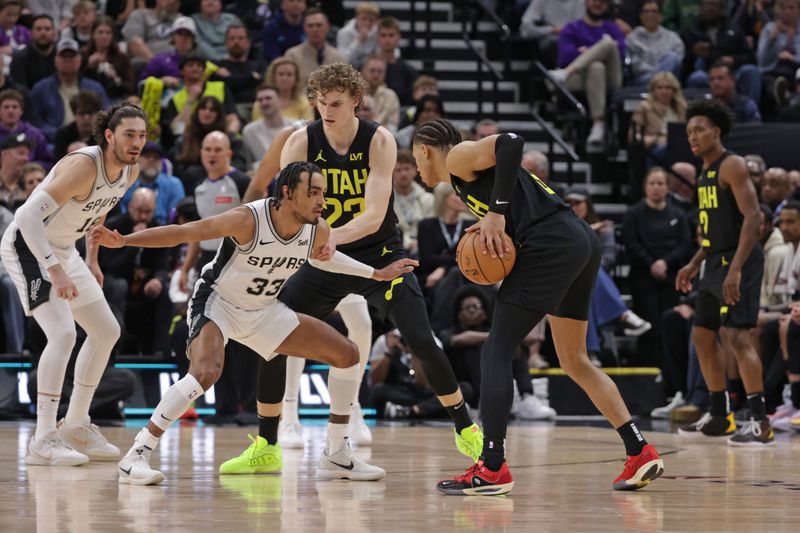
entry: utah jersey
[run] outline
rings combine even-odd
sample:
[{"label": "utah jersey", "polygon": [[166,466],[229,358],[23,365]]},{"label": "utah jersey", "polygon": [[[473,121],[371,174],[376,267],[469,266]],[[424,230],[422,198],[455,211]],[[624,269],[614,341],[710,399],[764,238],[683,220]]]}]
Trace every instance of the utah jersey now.
[{"label": "utah jersey", "polygon": [[[121,200],[127,189],[132,169],[131,165],[125,166],[119,178],[112,182],[105,172],[102,149],[97,145],[80,149],[67,155],[61,161],[69,157],[90,157],[94,160],[96,171],[91,191],[87,199],[79,201],[71,199],[66,202],[44,220],[45,232],[48,241],[56,255],[65,259],[74,248],[75,242],[87,233]],[[48,174],[40,186],[33,192],[32,198],[45,186],[54,180],[60,166],[60,161]]]},{"label": "utah jersey", "polygon": [[282,239],[274,228],[270,215],[270,199],[245,204],[251,211],[256,222],[256,231],[252,241],[240,246],[230,236],[223,239],[213,260],[204,267],[195,288],[196,297],[211,292],[210,300],[217,295],[239,309],[255,311],[261,308],[269,301],[275,299],[286,281],[308,260],[314,241],[316,225],[304,224],[297,234],[287,240]]},{"label": "utah jersey", "polygon": [[719,184],[719,174],[722,163],[732,152],[726,151],[714,162],[707,168],[702,169],[697,182],[697,193],[699,209],[699,220],[703,236],[702,247],[709,253],[713,253],[734,250],[738,247],[740,231],[744,218],[739,209],[734,195],[730,188],[722,188]]},{"label": "utah jersey", "polygon": [[[326,201],[323,216],[332,228],[340,227],[363,213],[365,206],[365,190],[370,168],[369,154],[371,141],[379,125],[374,122],[359,119],[359,126],[355,137],[346,154],[340,155],[331,147],[324,133],[322,120],[318,120],[307,126],[307,160],[319,166],[322,170],[327,182]],[[376,232],[350,243],[337,245],[337,249],[345,253],[357,252],[374,247],[380,248],[382,244],[397,236],[397,218],[394,210],[392,193],[380,228]]]},{"label": "utah jersey", "polygon": [[[506,232],[518,243],[524,241],[531,228],[540,220],[558,211],[570,209],[568,205],[543,181],[520,166],[517,171],[517,184],[506,211]],[[495,179],[495,166],[475,172],[477,179],[469,182],[451,173],[451,182],[457,194],[465,203],[472,214],[481,219],[488,213]]]}]

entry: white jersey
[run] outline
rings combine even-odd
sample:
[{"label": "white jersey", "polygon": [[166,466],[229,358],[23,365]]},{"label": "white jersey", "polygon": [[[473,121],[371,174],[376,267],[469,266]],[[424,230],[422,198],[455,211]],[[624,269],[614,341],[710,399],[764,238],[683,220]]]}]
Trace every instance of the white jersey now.
[{"label": "white jersey", "polygon": [[105,171],[102,149],[98,146],[83,148],[69,154],[53,167],[42,183],[32,195],[34,197],[41,188],[54,180],[61,162],[67,157],[91,157],[95,163],[96,172],[91,192],[87,199],[80,201],[70,199],[44,220],[46,237],[56,255],[62,258],[67,257],[74,248],[75,242],[86,234],[106,214],[121,200],[127,189],[132,169],[131,164],[124,167],[121,178],[112,183]]},{"label": "white jersey", "polygon": [[277,297],[285,282],[308,260],[315,239],[316,225],[304,224],[297,234],[287,240],[282,239],[274,228],[270,215],[271,200],[265,198],[244,205],[251,210],[256,222],[255,236],[251,242],[240,246],[230,236],[223,239],[213,260],[204,267],[195,288],[195,297],[212,296],[209,292],[215,293],[234,306],[242,310],[258,310]]}]

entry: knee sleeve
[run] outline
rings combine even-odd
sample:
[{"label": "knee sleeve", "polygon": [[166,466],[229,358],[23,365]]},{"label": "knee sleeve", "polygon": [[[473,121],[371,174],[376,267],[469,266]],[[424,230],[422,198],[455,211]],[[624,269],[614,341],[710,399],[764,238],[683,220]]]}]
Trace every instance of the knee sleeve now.
[{"label": "knee sleeve", "polygon": [[258,364],[257,387],[257,402],[265,404],[280,404],[283,400],[286,383],[286,367],[287,357],[284,355],[278,355],[268,362],[260,358]]}]

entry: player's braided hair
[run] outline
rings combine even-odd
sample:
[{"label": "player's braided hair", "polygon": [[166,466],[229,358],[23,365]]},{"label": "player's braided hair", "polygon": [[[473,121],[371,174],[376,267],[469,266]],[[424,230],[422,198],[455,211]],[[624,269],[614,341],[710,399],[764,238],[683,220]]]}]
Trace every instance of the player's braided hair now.
[{"label": "player's braided hair", "polygon": [[113,132],[124,118],[140,118],[147,123],[147,119],[145,114],[141,107],[126,102],[122,102],[109,108],[108,110],[100,112],[95,120],[94,129],[93,133],[96,141],[101,148],[105,149],[108,143],[105,137],[105,130],[109,129]]},{"label": "player's braided hair", "polygon": [[700,100],[692,102],[687,111],[686,119],[687,123],[692,117],[699,116],[705,117],[720,129],[720,137],[723,138],[729,133],[732,125],[732,117],[731,113],[726,105],[716,100]]},{"label": "player's braided hair", "polygon": [[297,161],[289,164],[281,170],[277,179],[272,198],[277,208],[281,206],[283,198],[282,190],[284,185],[288,187],[289,191],[295,191],[300,182],[300,179],[303,172],[309,172],[309,183],[311,176],[315,173],[322,173],[321,169],[313,163],[306,161]]},{"label": "player's braided hair", "polygon": [[438,118],[426,122],[419,126],[416,130],[413,137],[413,144],[424,144],[439,148],[446,149],[461,142],[461,135],[456,127],[448,120],[442,118]]}]

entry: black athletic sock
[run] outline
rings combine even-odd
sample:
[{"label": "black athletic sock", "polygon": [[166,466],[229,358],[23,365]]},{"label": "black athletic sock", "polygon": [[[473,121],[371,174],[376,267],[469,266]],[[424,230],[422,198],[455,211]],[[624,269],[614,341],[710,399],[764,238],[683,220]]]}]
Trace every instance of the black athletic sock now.
[{"label": "black athletic sock", "polygon": [[761,421],[766,418],[766,412],[764,396],[762,392],[747,395],[747,402],[751,412],[751,417],[756,420]]},{"label": "black athletic sock", "polygon": [[278,428],[280,416],[272,417],[263,417],[258,414],[259,435],[266,440],[268,443],[273,445],[277,443],[278,437]]},{"label": "black athletic sock", "polygon": [[457,405],[453,406],[449,406],[445,408],[455,425],[456,432],[460,434],[462,430],[472,425],[472,421],[469,414],[465,401],[463,400]]},{"label": "black athletic sock", "polygon": [[493,471],[499,471],[504,460],[504,439],[497,439],[484,435],[484,440],[482,457],[484,461],[484,466]]},{"label": "black athletic sock", "polygon": [[793,405],[796,409],[800,409],[800,382],[794,382],[790,384],[791,390],[791,400]]},{"label": "black athletic sock", "polygon": [[617,431],[623,441],[626,451],[626,455],[631,456],[635,456],[641,454],[643,448],[647,443],[647,442],[636,426],[634,422],[630,420],[618,428]]},{"label": "black athletic sock", "polygon": [[730,405],[728,393],[725,389],[724,391],[713,392],[709,392],[710,398],[710,413],[712,416],[725,417],[730,413]]}]

